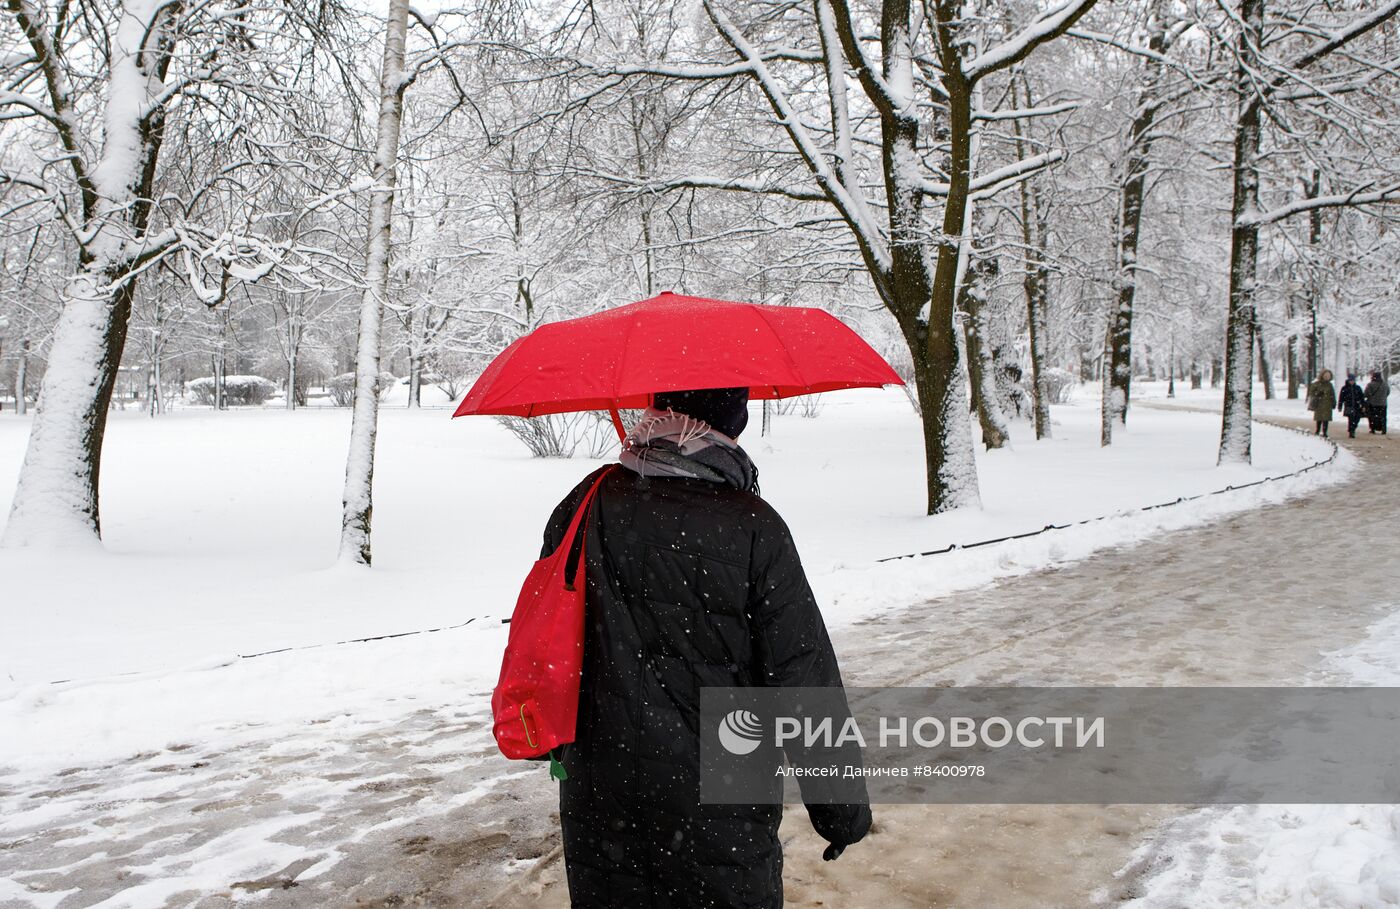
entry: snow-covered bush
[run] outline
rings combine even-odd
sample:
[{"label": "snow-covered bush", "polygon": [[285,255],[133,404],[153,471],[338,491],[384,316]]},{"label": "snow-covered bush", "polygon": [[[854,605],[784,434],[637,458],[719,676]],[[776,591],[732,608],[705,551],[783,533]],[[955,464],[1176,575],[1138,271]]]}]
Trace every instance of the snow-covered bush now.
[{"label": "snow-covered bush", "polygon": [[[326,387],[335,405],[342,407],[348,407],[353,404],[355,384],[355,375],[352,371],[338,375],[331,379]],[[391,373],[387,372],[381,372],[376,383],[376,392],[382,398],[387,390],[393,387],[398,378]]]},{"label": "snow-covered bush", "polygon": [[[996,392],[1003,411],[1006,415],[1018,418],[1028,417],[1033,409],[1033,397],[1023,384],[1024,372],[1016,362],[1002,362],[993,357],[997,367],[994,376]],[[998,357],[1002,351],[998,349],[995,353]]]},{"label": "snow-covered bush", "polygon": [[1067,404],[1077,381],[1076,376],[1069,371],[1058,367],[1053,367],[1046,370],[1043,374],[1048,399],[1051,404]]},{"label": "snow-covered bush", "polygon": [[[305,406],[312,388],[323,386],[333,372],[334,367],[330,357],[326,352],[307,345],[295,357],[295,384],[294,393],[297,406]],[[259,373],[275,377],[281,391],[286,391],[289,368],[288,360],[283,351],[271,351],[255,362],[255,367]]]},{"label": "snow-covered bush", "polygon": [[919,399],[913,361],[906,345],[896,344],[887,347],[881,351],[886,360],[891,366],[895,372],[905,383],[902,387],[913,409],[916,416],[921,415],[921,403]]},{"label": "snow-covered bush", "polygon": [[[569,458],[579,455],[595,459],[603,457],[618,445],[617,435],[609,415],[603,412],[592,411],[588,412],[555,414],[526,418],[500,415],[496,419],[526,445],[535,457]],[[639,419],[641,411],[625,411],[621,413],[624,426],[630,427]]]},{"label": "snow-covered bush", "polygon": [[[224,377],[224,403],[229,406],[260,405],[266,402],[277,390],[277,384],[258,375],[236,375]],[[188,381],[185,386],[186,394],[194,403],[209,406],[215,405],[215,379],[211,376]]]},{"label": "snow-covered bush", "polygon": [[809,419],[817,417],[820,413],[822,408],[822,394],[801,395],[795,399],[796,403],[797,411],[801,417]]}]

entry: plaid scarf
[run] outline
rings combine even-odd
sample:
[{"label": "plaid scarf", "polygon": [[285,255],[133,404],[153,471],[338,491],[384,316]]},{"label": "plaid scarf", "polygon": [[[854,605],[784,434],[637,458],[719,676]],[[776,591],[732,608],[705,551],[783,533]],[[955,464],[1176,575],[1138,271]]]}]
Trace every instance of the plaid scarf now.
[{"label": "plaid scarf", "polygon": [[704,421],[679,413],[648,408],[624,440],[619,462],[642,476],[666,476],[690,478],[725,484],[758,494],[758,470],[747,454],[734,439],[715,430]]}]

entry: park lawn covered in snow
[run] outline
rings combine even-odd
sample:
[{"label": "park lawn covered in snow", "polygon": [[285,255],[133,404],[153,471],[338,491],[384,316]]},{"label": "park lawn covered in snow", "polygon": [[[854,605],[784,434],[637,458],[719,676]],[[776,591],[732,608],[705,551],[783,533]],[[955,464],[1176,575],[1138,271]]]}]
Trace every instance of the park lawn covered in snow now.
[{"label": "park lawn covered in snow", "polygon": [[[416,704],[481,703],[495,679],[518,584],[538,552],[541,529],[553,505],[598,461],[533,459],[505,429],[488,419],[449,420],[446,409],[382,413],[376,481],[374,569],[334,566],[348,412],[252,409],[221,413],[189,408],[154,420],[134,413],[113,413],[103,466],[104,551],[0,551],[0,582],[8,625],[0,644],[0,764],[35,769],[117,757],[178,742],[267,738],[282,724],[336,716],[389,717]],[[902,390],[828,394],[818,417],[778,416],[771,437],[758,438],[757,406],[744,440],[759,466],[764,494],[790,522],[828,621],[836,626],[915,600],[972,587],[1337,481],[1351,468],[1349,458],[1299,477],[1146,513],[1140,507],[1297,470],[1330,455],[1330,446],[1285,429],[1257,429],[1254,467],[1216,468],[1218,417],[1140,408],[1109,449],[1099,448],[1097,398],[1054,408],[1056,439],[1037,443],[1022,423],[1009,450],[978,454],[984,508],[925,517],[919,425]],[[878,559],[1122,512],[1135,513],[1019,541],[880,565]],[[5,509],[22,454],[28,422],[0,416],[0,514]],[[466,628],[369,643],[313,646],[467,622]],[[305,647],[248,659],[238,656]]]}]

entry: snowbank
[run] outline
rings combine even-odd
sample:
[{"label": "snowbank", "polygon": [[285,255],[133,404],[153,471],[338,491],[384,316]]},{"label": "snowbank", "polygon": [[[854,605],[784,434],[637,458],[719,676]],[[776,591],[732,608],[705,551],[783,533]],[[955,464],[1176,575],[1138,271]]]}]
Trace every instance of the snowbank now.
[{"label": "snowbank", "polygon": [[[113,414],[103,468],[105,552],[52,554],[0,551],[7,630],[0,642],[0,765],[32,768],[113,759],[178,742],[267,738],[282,726],[339,716],[390,717],[411,701],[426,705],[468,702],[490,691],[519,581],[537,554],[543,522],[552,507],[597,461],[536,461],[494,420],[448,420],[446,410],[382,412],[376,477],[374,570],[334,569],[348,412],[250,410],[226,413],[184,412],[153,420],[134,414]],[[814,585],[832,625],[1198,523],[1337,481],[1351,468],[1349,457],[1300,477],[1145,513],[1135,509],[1299,469],[1329,455],[1330,447],[1300,434],[1265,427],[1257,431],[1254,467],[1215,467],[1218,417],[1138,409],[1109,450],[1098,447],[1097,401],[1055,408],[1055,439],[1039,443],[1019,424],[1012,449],[979,454],[984,509],[930,517],[923,515],[921,432],[902,391],[830,394],[818,418],[777,417],[771,438],[757,438],[757,413],[745,440],[761,469],[764,494],[790,522]],[[878,559],[1122,512],[1122,516],[1022,540],[927,558],[878,563]],[[0,478],[17,473],[28,423],[12,416],[0,419]],[[320,646],[336,641],[463,624],[450,631],[366,643]],[[9,484],[0,490],[0,514],[8,507]],[[308,646],[245,660],[237,656]]]}]

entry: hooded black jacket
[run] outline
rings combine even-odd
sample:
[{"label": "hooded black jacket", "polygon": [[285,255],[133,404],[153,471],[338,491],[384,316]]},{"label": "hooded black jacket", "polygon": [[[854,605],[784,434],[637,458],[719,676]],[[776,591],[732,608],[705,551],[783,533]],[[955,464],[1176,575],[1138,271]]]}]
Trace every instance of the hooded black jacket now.
[{"label": "hooded black jacket", "polygon": [[1362,388],[1354,381],[1348,380],[1340,390],[1337,406],[1349,417],[1364,415],[1367,404],[1367,398]]},{"label": "hooded black jacket", "polygon": [[[759,496],[706,480],[643,476],[616,466],[600,488],[586,536],[587,610],[584,663],[576,741],[560,750],[569,777],[560,784],[560,814],[569,886],[573,909],[776,907],[782,906],[782,853],[777,834],[782,805],[700,805],[699,800],[699,689],[703,686],[841,686],[836,657],[786,524]],[[810,805],[807,811],[819,835],[845,846],[865,836],[872,818],[867,804]],[[595,478],[594,471],[556,507],[545,534],[543,553],[555,551],[579,502]]]}]

